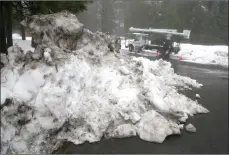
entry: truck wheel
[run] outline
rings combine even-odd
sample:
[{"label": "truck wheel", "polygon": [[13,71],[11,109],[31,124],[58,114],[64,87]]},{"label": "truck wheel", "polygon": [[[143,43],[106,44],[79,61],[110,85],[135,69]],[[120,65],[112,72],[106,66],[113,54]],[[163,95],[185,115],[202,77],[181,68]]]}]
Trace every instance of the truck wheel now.
[{"label": "truck wheel", "polygon": [[134,49],[133,45],[129,45],[129,50],[131,53]]},{"label": "truck wheel", "polygon": [[143,46],[138,48],[138,52],[141,52],[143,48]]}]

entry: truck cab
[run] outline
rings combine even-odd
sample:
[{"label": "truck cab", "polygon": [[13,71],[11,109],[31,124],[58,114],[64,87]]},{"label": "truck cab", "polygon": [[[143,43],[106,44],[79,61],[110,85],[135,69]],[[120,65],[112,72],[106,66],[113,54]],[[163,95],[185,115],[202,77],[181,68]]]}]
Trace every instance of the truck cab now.
[{"label": "truck cab", "polygon": [[148,38],[148,34],[140,33],[133,33],[134,37],[134,38],[133,40],[129,40],[128,45],[129,51],[139,50],[146,44],[150,44],[150,42]]}]

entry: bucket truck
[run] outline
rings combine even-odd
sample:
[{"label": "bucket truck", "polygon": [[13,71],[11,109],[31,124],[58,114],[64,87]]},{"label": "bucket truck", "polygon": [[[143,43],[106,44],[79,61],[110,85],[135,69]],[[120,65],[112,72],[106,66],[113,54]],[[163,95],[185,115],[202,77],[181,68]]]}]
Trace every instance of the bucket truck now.
[{"label": "bucket truck", "polygon": [[[132,51],[139,52],[145,49],[154,50],[155,50],[163,57],[168,57],[171,52],[173,52],[178,53],[180,49],[180,45],[173,40],[172,41],[172,36],[179,36],[181,40],[181,38],[189,39],[191,31],[189,30],[183,30],[183,32],[178,32],[177,30],[173,29],[147,29],[135,28],[131,27],[130,29],[129,27],[129,31],[135,34],[135,38],[133,41],[129,41],[128,43],[129,51]],[[155,44],[151,44],[148,39],[148,36],[152,34],[160,34],[164,35],[163,39],[159,43]]]}]

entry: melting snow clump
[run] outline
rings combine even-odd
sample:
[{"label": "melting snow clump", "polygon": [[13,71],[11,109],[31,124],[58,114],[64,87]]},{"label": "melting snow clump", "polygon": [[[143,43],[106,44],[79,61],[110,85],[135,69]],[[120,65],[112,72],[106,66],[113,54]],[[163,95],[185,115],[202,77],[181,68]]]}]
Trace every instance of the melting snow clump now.
[{"label": "melting snow clump", "polygon": [[200,98],[200,95],[198,94],[196,94],[196,98]]},{"label": "melting snow clump", "polygon": [[194,87],[201,88],[202,85],[193,79],[175,74],[170,63],[161,60],[153,61],[143,58],[122,56],[117,52],[111,52],[108,47],[114,41],[112,37],[99,32],[93,33],[83,28],[83,24],[79,22],[75,15],[66,12],[44,15],[36,15],[29,17],[21,23],[31,31],[31,33],[37,46],[34,51],[25,54],[19,46],[13,46],[8,49],[9,55],[0,58],[4,65],[1,70],[1,154],[21,154],[25,153],[34,154],[41,153],[50,154],[56,149],[65,141],[70,141],[76,144],[81,144],[85,142],[95,142],[100,141],[102,137],[110,138],[115,137],[121,138],[138,135],[141,139],[152,142],[162,143],[168,135],[179,134],[183,126],[180,122],[185,122],[188,117],[198,113],[207,113],[209,111],[201,105],[178,92],[177,87]]},{"label": "melting snow clump", "polygon": [[187,124],[189,125],[185,126],[186,131],[191,132],[196,132],[196,128],[191,124]]}]

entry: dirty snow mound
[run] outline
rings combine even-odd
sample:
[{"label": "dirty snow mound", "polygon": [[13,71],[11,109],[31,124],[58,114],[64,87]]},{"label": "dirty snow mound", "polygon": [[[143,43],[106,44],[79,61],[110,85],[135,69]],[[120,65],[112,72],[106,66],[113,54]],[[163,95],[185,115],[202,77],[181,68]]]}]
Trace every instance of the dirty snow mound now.
[{"label": "dirty snow mound", "polygon": [[92,33],[84,28],[74,15],[67,12],[53,14],[36,16],[29,17],[22,23],[27,26],[35,37],[35,41],[38,45],[32,54],[24,54],[19,46],[14,46],[8,49],[9,55],[5,61],[5,65],[1,70],[1,153],[15,154],[30,153],[51,153],[61,145],[63,141],[67,140],[77,144],[100,141],[102,137],[110,138],[115,137],[121,138],[138,135],[142,139],[148,141],[162,143],[167,136],[173,134],[180,134],[180,129],[182,129],[180,122],[184,122],[188,117],[198,113],[208,113],[207,109],[183,95],[178,93],[176,87],[195,87],[199,88],[203,86],[193,79],[175,74],[170,63],[161,60],[157,61],[151,61],[145,58],[123,57],[117,53],[110,52],[108,45],[113,41],[111,37],[102,33]]}]

